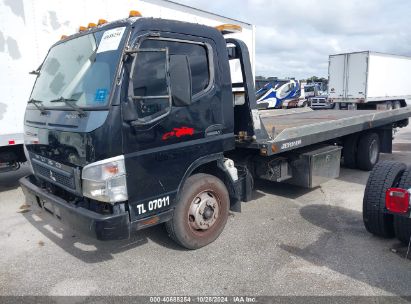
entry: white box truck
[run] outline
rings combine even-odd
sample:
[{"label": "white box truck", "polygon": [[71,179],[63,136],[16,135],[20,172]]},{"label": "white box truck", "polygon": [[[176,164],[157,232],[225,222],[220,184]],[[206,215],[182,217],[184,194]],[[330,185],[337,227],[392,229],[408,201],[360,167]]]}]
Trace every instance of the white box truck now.
[{"label": "white box truck", "polygon": [[[35,79],[35,75],[29,75],[30,71],[36,70],[41,64],[48,51],[49,47],[64,35],[72,34],[78,31],[80,25],[87,26],[89,22],[96,23],[100,19],[105,19],[109,21],[126,18],[130,10],[138,10],[143,16],[183,21],[208,25],[213,27],[229,23],[242,29],[225,36],[240,39],[246,43],[249,49],[253,72],[255,65],[255,27],[251,24],[218,15],[170,1],[160,0],[139,0],[135,1],[123,0],[56,1],[52,0],[37,1],[33,0],[0,0],[0,87],[2,94],[0,100],[0,172],[18,169],[20,163],[26,161],[23,149],[23,125],[24,113]],[[241,70],[239,66],[232,64],[232,78],[237,79]]]},{"label": "white box truck", "polygon": [[334,55],[330,55],[329,60],[329,77],[328,98],[335,104],[337,108],[368,109],[388,109],[404,107],[411,98],[411,57],[392,55],[368,51],[358,52]]}]

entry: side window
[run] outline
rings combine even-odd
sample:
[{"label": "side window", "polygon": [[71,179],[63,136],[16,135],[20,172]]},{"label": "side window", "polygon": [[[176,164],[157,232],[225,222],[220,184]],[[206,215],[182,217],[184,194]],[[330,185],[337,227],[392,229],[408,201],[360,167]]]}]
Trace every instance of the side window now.
[{"label": "side window", "polygon": [[191,71],[192,81],[192,90],[193,96],[205,90],[209,86],[210,82],[210,73],[208,53],[206,45],[165,40],[147,39],[142,43],[141,48],[168,48],[170,56],[173,55],[184,55],[188,56],[189,63]]},{"label": "side window", "polygon": [[129,88],[129,97],[134,105],[139,119],[142,123],[147,122],[162,116],[167,113],[170,108],[170,98],[168,90],[166,62],[166,51],[146,51],[142,50],[137,53],[132,72],[132,86],[131,91]]},{"label": "side window", "polygon": [[210,79],[209,70],[209,64],[207,56],[207,51],[205,47],[200,45],[190,45],[190,52],[188,55],[192,76],[193,86],[193,95],[199,93],[207,88],[209,84]]}]

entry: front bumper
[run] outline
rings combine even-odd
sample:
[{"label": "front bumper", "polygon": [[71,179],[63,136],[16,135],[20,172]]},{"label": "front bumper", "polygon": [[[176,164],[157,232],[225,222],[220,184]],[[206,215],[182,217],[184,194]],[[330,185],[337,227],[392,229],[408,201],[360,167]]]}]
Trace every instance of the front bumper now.
[{"label": "front bumper", "polygon": [[49,212],[74,229],[82,233],[100,240],[106,240],[125,239],[130,237],[130,224],[128,212],[114,215],[102,215],[84,208],[76,206],[58,197],[39,187],[34,184],[35,177],[31,175],[21,178],[19,181],[24,194],[27,204],[31,204],[33,208],[37,207]]},{"label": "front bumper", "polygon": [[66,224],[78,231],[89,236],[103,241],[110,240],[118,240],[130,238],[131,231],[135,231],[167,221],[172,218],[172,210],[167,211],[152,217],[142,219],[134,222],[130,222],[129,212],[125,212],[118,214],[103,215],[75,205],[60,198],[39,187],[35,183],[35,178],[32,174],[20,179],[19,181],[26,199],[26,203],[31,205],[34,208],[40,208],[50,213]]}]

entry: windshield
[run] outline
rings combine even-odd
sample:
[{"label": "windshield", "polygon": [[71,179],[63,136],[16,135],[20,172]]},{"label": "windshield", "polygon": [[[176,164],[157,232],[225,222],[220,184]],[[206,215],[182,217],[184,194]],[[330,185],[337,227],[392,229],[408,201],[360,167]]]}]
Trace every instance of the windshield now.
[{"label": "windshield", "polygon": [[284,85],[288,83],[290,81],[276,81],[274,84],[274,88],[277,89]]},{"label": "windshield", "polygon": [[307,92],[314,92],[314,86],[306,86],[305,88],[304,86],[304,91]]},{"label": "windshield", "polygon": [[119,27],[112,29],[88,34],[57,45],[50,50],[41,68],[40,72],[33,89],[30,99],[42,104],[45,108],[58,107],[67,107],[67,102],[61,99],[67,99],[73,104],[78,107],[86,108],[93,107],[101,107],[107,105],[120,56],[126,35],[124,35],[125,27]]},{"label": "windshield", "polygon": [[264,87],[260,89],[256,92],[256,97],[257,101],[263,97],[271,88],[272,90],[272,86],[271,83],[266,83]]},{"label": "windshield", "polygon": [[256,80],[255,83],[255,90],[257,91],[264,87],[268,82],[269,84],[269,81],[263,80]]}]

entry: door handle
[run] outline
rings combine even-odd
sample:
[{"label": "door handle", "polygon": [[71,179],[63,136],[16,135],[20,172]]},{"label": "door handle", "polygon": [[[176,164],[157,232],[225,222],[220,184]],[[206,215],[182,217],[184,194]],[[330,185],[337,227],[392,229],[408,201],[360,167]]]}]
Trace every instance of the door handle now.
[{"label": "door handle", "polygon": [[220,124],[218,125],[213,125],[208,127],[205,131],[205,137],[213,136],[217,136],[223,134],[224,126]]}]

